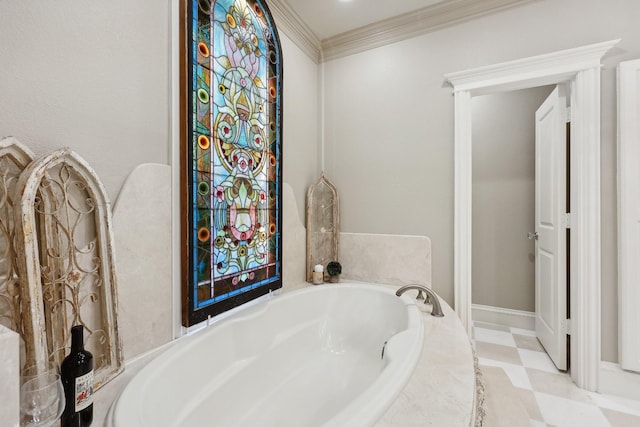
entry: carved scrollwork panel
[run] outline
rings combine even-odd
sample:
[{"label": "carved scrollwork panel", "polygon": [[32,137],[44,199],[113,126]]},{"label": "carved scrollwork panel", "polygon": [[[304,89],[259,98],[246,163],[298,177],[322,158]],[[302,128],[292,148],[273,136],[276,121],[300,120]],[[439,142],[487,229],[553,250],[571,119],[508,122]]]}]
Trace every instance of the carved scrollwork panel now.
[{"label": "carved scrollwork panel", "polygon": [[33,159],[34,155],[32,151],[13,137],[9,137],[0,140],[0,323],[23,336],[20,290],[20,279],[18,273],[15,247],[14,242],[14,227],[13,212],[16,201],[14,195],[15,187],[21,173]]},{"label": "carved scrollwork panel", "polygon": [[18,265],[21,275],[26,278],[28,286],[22,286],[22,296],[28,309],[25,319],[25,332],[33,337],[32,347],[27,346],[27,360],[41,365],[51,360],[61,363],[70,345],[70,326],[81,324],[85,329],[85,347],[94,354],[95,384],[96,389],[119,373],[123,369],[122,353],[117,327],[117,313],[116,281],[110,206],[104,189],[96,174],[86,162],[70,149],[61,149],[33,162],[20,177],[17,187],[21,203],[15,207],[17,246],[25,255]]}]

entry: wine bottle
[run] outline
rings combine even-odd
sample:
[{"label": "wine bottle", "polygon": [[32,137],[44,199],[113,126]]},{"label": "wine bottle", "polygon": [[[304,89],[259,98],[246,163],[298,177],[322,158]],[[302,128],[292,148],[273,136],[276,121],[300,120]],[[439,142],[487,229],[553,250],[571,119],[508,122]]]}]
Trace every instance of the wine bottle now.
[{"label": "wine bottle", "polygon": [[71,328],[71,347],[70,352],[61,364],[61,378],[65,392],[66,406],[61,419],[61,427],[87,427],[91,425],[93,418],[93,370],[94,366],[93,355],[84,349],[83,330],[83,325],[76,325]]}]

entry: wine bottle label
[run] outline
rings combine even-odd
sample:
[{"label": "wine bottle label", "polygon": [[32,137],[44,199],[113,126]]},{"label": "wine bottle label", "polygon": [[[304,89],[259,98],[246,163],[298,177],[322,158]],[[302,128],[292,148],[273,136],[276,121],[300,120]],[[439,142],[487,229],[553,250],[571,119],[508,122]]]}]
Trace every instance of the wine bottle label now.
[{"label": "wine bottle label", "polygon": [[75,412],[78,412],[86,408],[92,404],[93,400],[93,370],[86,374],[76,378],[75,383]]}]

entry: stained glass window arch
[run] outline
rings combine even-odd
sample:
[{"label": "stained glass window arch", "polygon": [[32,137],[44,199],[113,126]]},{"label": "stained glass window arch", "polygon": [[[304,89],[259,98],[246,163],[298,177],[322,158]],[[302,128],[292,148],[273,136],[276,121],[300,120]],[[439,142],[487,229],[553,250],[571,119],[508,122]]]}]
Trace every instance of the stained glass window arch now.
[{"label": "stained glass window arch", "polygon": [[282,52],[275,24],[267,5],[261,0],[184,0],[182,4],[181,98],[182,228],[183,325],[189,326],[258,297],[282,286],[281,206],[282,160]]}]

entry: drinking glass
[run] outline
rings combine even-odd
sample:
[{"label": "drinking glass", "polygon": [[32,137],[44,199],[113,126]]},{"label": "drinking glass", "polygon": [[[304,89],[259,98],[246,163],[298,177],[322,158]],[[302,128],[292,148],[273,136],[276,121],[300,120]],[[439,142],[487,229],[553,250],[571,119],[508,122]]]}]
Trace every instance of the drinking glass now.
[{"label": "drinking glass", "polygon": [[20,407],[22,415],[21,426],[26,427],[48,427],[54,424],[61,416],[65,406],[64,391],[59,373],[55,370],[46,370],[41,373],[23,377],[23,382],[20,388]]}]

